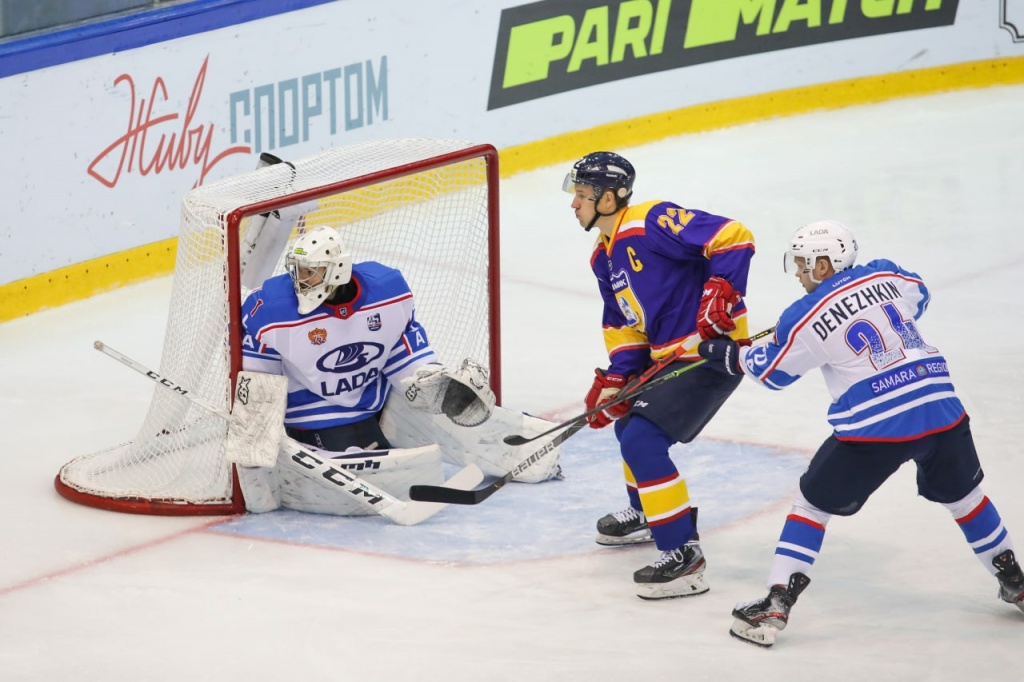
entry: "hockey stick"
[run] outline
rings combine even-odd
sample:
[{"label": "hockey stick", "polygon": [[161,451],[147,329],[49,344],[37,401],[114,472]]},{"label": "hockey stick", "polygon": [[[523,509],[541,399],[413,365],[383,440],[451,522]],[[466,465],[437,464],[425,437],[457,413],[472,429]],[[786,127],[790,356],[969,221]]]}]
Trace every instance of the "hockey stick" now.
[{"label": "hockey stick", "polygon": [[[474,505],[484,501],[538,460],[582,429],[586,424],[586,418],[600,410],[594,409],[560,424],[536,436],[529,438],[517,435],[504,438],[504,442],[511,445],[523,445],[560,430],[565,429],[548,443],[525,459],[513,469],[491,484],[474,490],[458,490],[446,488],[441,486],[415,485],[410,488],[410,498],[417,501],[465,505]],[[679,354],[674,354],[654,364],[625,388],[622,395],[600,406],[602,410],[609,405],[626,400],[639,395],[655,385],[680,375],[707,361],[702,359],[652,381],[649,379],[679,358]],[[762,338],[775,331],[773,327],[750,337],[751,341]]]},{"label": "hockey stick", "polygon": [[572,425],[557,436],[550,442],[532,454],[510,471],[494,482],[478,489],[470,490],[460,490],[442,486],[420,485],[413,485],[410,489],[410,498],[417,501],[447,504],[468,505],[475,505],[485,500],[528,468],[585,426],[583,421]]},{"label": "hockey stick", "polygon": [[[586,424],[586,418],[600,410],[595,409],[560,424],[534,437],[510,436],[503,439],[507,444],[518,445],[529,443],[561,429],[565,429],[550,442],[525,459],[513,469],[491,484],[474,490],[459,490],[447,488],[441,486],[415,485],[410,488],[410,498],[417,501],[464,505],[475,505],[487,499],[528,467],[582,429]],[[625,388],[622,395],[607,403],[602,404],[600,408],[637,396],[653,386],[683,373],[706,362],[702,359],[652,381],[648,380],[677,359],[680,355],[674,354],[653,365]],[[750,337],[751,341],[762,338],[775,331],[773,327]]]},{"label": "hockey stick", "polygon": [[[431,504],[419,502],[405,502],[397,498],[306,448],[301,444],[288,439],[289,456],[298,464],[352,495],[360,502],[375,512],[399,525],[415,525],[431,517],[445,507],[440,504]],[[231,418],[230,413],[211,405],[182,386],[99,341],[94,341],[94,348],[115,359],[157,383],[185,398],[212,414],[227,419]],[[483,474],[474,464],[461,470],[445,483],[454,485],[477,486],[483,479]]]},{"label": "hockey stick", "polygon": [[[544,432],[528,438],[521,435],[514,435],[508,436],[503,439],[506,444],[517,446],[537,440],[557,431],[578,424],[582,425],[590,417],[602,411],[611,405],[635,398],[650,389],[708,362],[703,358],[652,380],[650,378],[678,359],[680,355],[674,354],[650,367],[612,399],[596,407],[551,428]],[[774,332],[776,328],[772,327],[756,334],[748,339],[751,342],[762,338]]]}]

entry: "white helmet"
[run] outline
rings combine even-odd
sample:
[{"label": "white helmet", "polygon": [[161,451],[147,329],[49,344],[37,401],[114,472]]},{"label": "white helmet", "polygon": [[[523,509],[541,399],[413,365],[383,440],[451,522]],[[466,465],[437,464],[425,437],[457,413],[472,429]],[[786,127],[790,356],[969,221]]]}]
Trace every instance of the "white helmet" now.
[{"label": "white helmet", "polygon": [[285,267],[292,279],[294,288],[298,301],[298,313],[307,314],[326,301],[337,287],[348,283],[351,279],[352,267],[352,257],[335,229],[327,226],[319,226],[300,236],[295,242],[285,257]]},{"label": "white helmet", "polygon": [[[789,274],[795,274],[801,269],[796,265],[795,258],[800,257],[804,259],[803,271],[810,274],[818,257],[828,257],[835,271],[840,272],[849,268],[855,264],[858,251],[857,243],[851,232],[841,223],[831,220],[823,220],[809,223],[798,229],[791,239],[790,246],[784,257],[784,271]],[[811,280],[818,283],[812,276]]]}]

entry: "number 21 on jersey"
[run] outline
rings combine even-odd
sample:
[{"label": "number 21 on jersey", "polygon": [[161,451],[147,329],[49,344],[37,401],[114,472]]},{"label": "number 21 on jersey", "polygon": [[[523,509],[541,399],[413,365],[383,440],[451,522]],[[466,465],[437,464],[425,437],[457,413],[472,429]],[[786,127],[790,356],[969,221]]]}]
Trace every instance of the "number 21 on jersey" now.
[{"label": "number 21 on jersey", "polygon": [[886,303],[881,306],[892,328],[900,336],[902,348],[887,348],[882,334],[874,324],[865,318],[857,319],[847,330],[844,338],[857,356],[868,351],[871,362],[877,371],[905,359],[904,349],[921,349],[929,353],[937,352],[937,349],[925,343],[913,321],[904,319],[896,306],[891,303]]}]

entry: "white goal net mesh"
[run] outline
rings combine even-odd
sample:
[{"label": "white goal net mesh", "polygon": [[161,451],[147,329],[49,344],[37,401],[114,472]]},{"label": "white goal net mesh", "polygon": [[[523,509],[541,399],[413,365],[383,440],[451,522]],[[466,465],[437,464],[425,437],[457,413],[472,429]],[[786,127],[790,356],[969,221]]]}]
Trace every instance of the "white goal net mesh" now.
[{"label": "white goal net mesh", "polygon": [[[289,164],[281,163],[199,187],[184,196],[172,291],[159,374],[225,413],[230,410],[233,374],[240,366],[238,315],[230,301],[243,302],[252,273],[239,277],[249,230],[263,223],[262,215],[277,209],[289,243],[307,228],[326,224],[338,228],[357,261],[375,260],[401,270],[416,297],[417,315],[442,361],[452,365],[470,356],[492,369],[492,380],[498,381],[497,322],[497,156],[491,146],[444,139],[403,138],[368,142],[335,149]],[[170,514],[228,513],[242,510],[229,463],[224,460],[227,420],[200,407],[181,394],[156,385],[148,413],[135,439],[123,445],[74,459],[61,469],[55,485],[64,496],[85,504],[124,511]],[[284,271],[281,258],[287,246],[283,240],[264,268],[270,276]]]}]

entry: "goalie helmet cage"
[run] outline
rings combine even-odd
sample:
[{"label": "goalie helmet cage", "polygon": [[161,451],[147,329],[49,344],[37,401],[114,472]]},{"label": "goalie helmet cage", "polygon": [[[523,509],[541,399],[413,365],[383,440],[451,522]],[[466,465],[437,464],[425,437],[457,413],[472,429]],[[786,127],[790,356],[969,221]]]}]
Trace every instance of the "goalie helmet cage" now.
[{"label": "goalie helmet cage", "polygon": [[[415,295],[417,314],[442,362],[454,365],[469,356],[488,368],[493,389],[501,401],[498,200],[498,154],[493,146],[446,139],[394,138],[339,147],[293,163],[281,163],[198,187],[183,197],[178,246],[160,372],[202,401],[227,413],[230,409],[235,378],[241,367],[241,305],[248,293],[241,283],[248,238],[260,227],[266,214],[301,205],[306,212],[289,229],[289,244],[308,227],[328,225],[338,228],[356,261],[375,260],[400,269]],[[71,501],[108,510],[160,515],[210,515],[242,513],[246,510],[232,465],[225,460],[227,420],[202,408],[187,397],[157,385],[144,422],[133,441],[69,461],[54,478],[57,491]],[[284,273],[283,248],[271,274]]]}]

